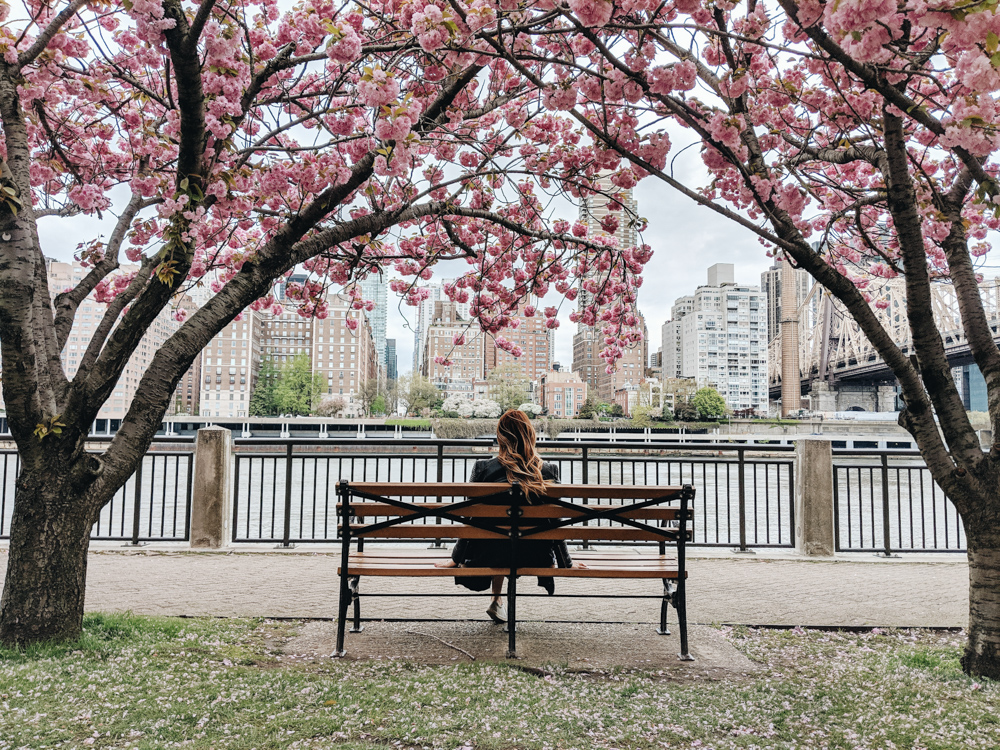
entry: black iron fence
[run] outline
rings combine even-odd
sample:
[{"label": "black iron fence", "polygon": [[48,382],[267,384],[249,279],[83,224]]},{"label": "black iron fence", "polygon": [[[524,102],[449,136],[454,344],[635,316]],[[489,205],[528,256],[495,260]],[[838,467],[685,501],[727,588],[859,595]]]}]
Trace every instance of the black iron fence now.
[{"label": "black iron fence", "polygon": [[[291,440],[281,441],[245,439],[236,441],[232,528],[232,541],[239,543],[265,542],[286,545],[301,543],[329,543],[337,541],[336,497],[335,484],[340,481],[467,482],[475,461],[491,455],[491,440]],[[694,543],[705,546],[790,547],[793,543],[793,460],[785,455],[794,447],[667,443],[551,442],[538,445],[545,459],[558,465],[563,484],[693,484],[697,491],[694,507],[697,520]]]},{"label": "black iron fence", "polygon": [[931,478],[929,471],[917,451],[834,450],[834,507],[837,551],[876,551],[887,556],[897,552],[949,552],[966,550],[966,540],[960,517],[951,502]]},{"label": "black iron fence", "polygon": [[[188,541],[189,537],[194,460],[193,450],[182,451],[158,450],[154,447],[143,459],[136,472],[103,509],[91,532],[91,539],[97,541],[121,541],[136,544],[154,541]],[[21,466],[16,451],[0,451],[0,539],[9,539],[16,477]],[[181,439],[157,442],[175,443],[192,441]]]},{"label": "black iron fence", "polygon": [[[301,544],[337,541],[336,484],[341,478],[353,481],[467,481],[476,460],[490,456],[495,449],[491,440],[368,439],[284,440],[235,440],[231,541],[243,543]],[[793,546],[794,542],[794,469],[791,446],[723,444],[578,442],[540,442],[543,457],[559,466],[563,484],[691,484],[696,487],[694,545],[744,548]],[[966,544],[960,517],[914,450],[834,450],[834,512],[837,551],[905,552],[962,551]],[[139,543],[149,541],[185,541],[189,540],[194,458],[193,449],[155,444],[136,473],[104,508],[91,533],[94,540]],[[0,540],[9,538],[15,482],[20,466],[16,451],[0,451]],[[156,443],[191,443],[190,438],[173,438]]]}]

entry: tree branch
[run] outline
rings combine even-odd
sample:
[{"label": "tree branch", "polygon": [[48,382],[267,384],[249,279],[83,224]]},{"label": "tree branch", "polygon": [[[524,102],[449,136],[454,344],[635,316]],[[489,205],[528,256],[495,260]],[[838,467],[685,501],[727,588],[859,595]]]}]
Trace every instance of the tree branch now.
[{"label": "tree branch", "polygon": [[68,6],[55,16],[46,28],[42,30],[31,46],[19,55],[16,67],[18,71],[35,60],[44,51],[51,40],[88,0],[72,0]]},{"label": "tree branch", "polygon": [[196,55],[198,42],[205,25],[209,19],[217,1],[215,0],[202,0],[197,12],[188,30],[185,44],[189,54]]},{"label": "tree branch", "polygon": [[973,469],[982,459],[982,454],[951,374],[943,342],[934,320],[927,260],[916,195],[908,169],[908,159],[902,119],[890,112],[890,103],[883,102],[883,120],[885,147],[889,165],[887,177],[888,203],[904,261],[907,309],[913,344],[922,379],[939,419],[941,429],[952,453],[962,465]]},{"label": "tree branch", "polygon": [[994,437],[991,451],[994,456],[1000,458],[1000,375],[1000,354],[984,309],[979,285],[968,249],[968,245],[962,210],[967,196],[973,184],[973,178],[968,169],[962,169],[945,199],[945,214],[952,225],[949,234],[941,244],[948,261],[950,274],[955,290],[964,332],[974,358],[987,383],[988,406]]},{"label": "tree branch", "polygon": [[[923,107],[894,85],[888,82],[873,66],[856,60],[844,50],[817,25],[804,26],[798,18],[798,5],[791,0],[777,0],[788,16],[795,23],[825,52],[846,70],[858,78],[868,87],[876,91],[889,103],[937,136],[945,135],[945,127]],[[969,170],[979,184],[990,186],[991,193],[996,194],[998,190],[997,183],[985,170],[979,160],[961,146],[953,146],[951,149]]]}]

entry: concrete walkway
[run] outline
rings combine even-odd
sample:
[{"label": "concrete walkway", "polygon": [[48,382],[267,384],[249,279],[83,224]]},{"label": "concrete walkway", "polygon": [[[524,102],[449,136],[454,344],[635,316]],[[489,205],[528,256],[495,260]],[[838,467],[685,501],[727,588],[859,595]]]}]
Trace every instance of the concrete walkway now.
[{"label": "concrete walkway", "polygon": [[[964,555],[919,555],[884,561],[865,554],[818,560],[765,551],[749,557],[698,549],[689,564],[688,594],[689,618],[696,623],[742,623],[751,625],[965,627],[968,616],[968,571]],[[327,618],[336,616],[338,555],[331,549],[299,548],[290,552],[270,549],[194,552],[180,546],[162,545],[140,549],[95,548],[89,559],[87,609],[163,615],[247,616]],[[519,601],[519,618],[603,622],[654,622],[658,617],[657,601],[636,599],[525,598]],[[431,619],[485,619],[486,596],[458,598],[363,598],[364,617]],[[558,593],[660,594],[659,581],[569,580],[557,580]],[[447,579],[362,579],[362,593],[445,593],[466,592]],[[0,577],[6,572],[7,549],[0,547]],[[520,591],[541,594],[529,578]]]}]

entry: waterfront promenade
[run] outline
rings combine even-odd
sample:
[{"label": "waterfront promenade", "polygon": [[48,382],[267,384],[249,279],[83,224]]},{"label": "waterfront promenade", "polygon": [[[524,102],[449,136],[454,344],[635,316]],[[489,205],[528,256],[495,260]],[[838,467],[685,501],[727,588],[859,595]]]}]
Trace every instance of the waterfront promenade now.
[{"label": "waterfront promenade", "polygon": [[[798,626],[965,627],[968,613],[968,570],[964,554],[915,554],[887,560],[868,554],[845,554],[833,559],[808,559],[787,551],[762,550],[755,555],[734,555],[726,551],[701,548],[689,558],[689,617],[692,622]],[[278,551],[260,546],[208,552],[190,551],[186,546],[161,544],[138,549],[94,544],[89,560],[87,608],[93,611],[130,611],[140,614],[236,617],[241,616],[331,618],[336,615],[338,554],[330,547]],[[529,598],[519,602],[519,615],[527,620],[619,622],[655,622],[659,612],[655,600],[621,599]],[[486,596],[475,598],[363,598],[365,617],[456,620],[485,619]],[[450,579],[362,579],[362,592],[458,592]],[[615,581],[599,587],[601,593],[659,594],[658,581]],[[580,593],[594,589],[592,581],[558,580],[559,593]],[[0,546],[0,576],[6,572],[7,548]],[[525,588],[531,593],[542,591],[529,583]]]}]

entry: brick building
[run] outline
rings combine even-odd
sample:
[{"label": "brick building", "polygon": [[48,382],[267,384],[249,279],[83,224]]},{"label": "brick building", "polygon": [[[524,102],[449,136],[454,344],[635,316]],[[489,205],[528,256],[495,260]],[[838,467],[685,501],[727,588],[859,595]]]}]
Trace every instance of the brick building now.
[{"label": "brick building", "polygon": [[[485,338],[477,324],[461,316],[458,304],[448,301],[434,303],[434,311],[426,328],[422,349],[423,353],[423,363],[422,374],[433,382],[441,393],[442,398],[458,395],[473,398],[475,382],[485,380]],[[451,365],[444,365],[434,361],[438,356],[450,360]],[[465,343],[459,346],[454,343],[455,336],[465,336]]]},{"label": "brick building", "polygon": [[618,390],[640,385],[645,380],[646,365],[648,358],[648,337],[645,323],[643,317],[639,315],[640,326],[643,332],[643,340],[638,344],[624,351],[613,372],[608,373],[604,360],[596,359],[599,365],[596,377],[596,388],[595,395],[599,402],[611,404],[615,402],[615,395]]},{"label": "brick building", "polygon": [[588,391],[587,383],[580,377],[578,373],[552,370],[546,373],[540,378],[539,385],[540,406],[550,416],[558,418],[575,418],[587,397]]},{"label": "brick building", "polygon": [[[521,357],[515,357],[507,351],[498,348],[493,344],[492,337],[486,347],[486,356],[485,371],[487,376],[495,369],[504,367],[506,371],[519,370],[524,379],[530,382],[538,382],[552,367],[552,347],[551,342],[553,331],[546,327],[545,318],[540,312],[531,318],[523,315],[523,305],[517,319],[519,323],[518,327],[506,330],[500,335],[522,348]],[[529,304],[536,304],[537,300],[531,300]]]}]

